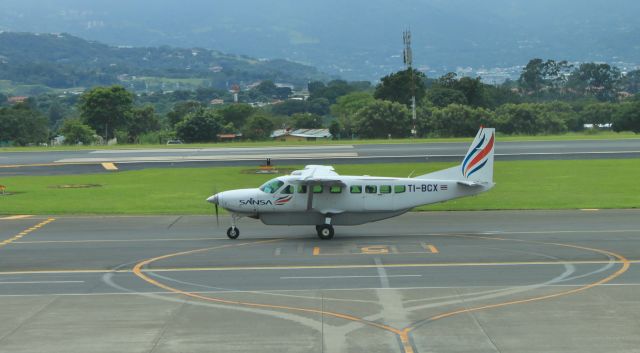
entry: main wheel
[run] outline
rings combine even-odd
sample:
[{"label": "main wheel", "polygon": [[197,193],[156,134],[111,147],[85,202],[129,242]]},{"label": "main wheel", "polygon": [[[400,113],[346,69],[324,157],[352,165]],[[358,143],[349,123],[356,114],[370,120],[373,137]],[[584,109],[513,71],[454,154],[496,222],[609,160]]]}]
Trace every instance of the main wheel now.
[{"label": "main wheel", "polygon": [[229,227],[227,231],[227,236],[231,239],[235,239],[239,237],[240,233],[238,228],[236,227]]},{"label": "main wheel", "polygon": [[320,226],[316,226],[317,234],[320,239],[324,240],[328,240],[333,238],[334,234],[334,228],[330,225],[318,225]]}]

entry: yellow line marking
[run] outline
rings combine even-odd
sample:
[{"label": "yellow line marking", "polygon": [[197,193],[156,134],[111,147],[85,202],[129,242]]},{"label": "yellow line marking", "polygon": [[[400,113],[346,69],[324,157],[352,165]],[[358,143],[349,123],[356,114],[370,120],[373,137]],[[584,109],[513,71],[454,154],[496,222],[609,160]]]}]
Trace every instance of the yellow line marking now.
[{"label": "yellow line marking", "polygon": [[375,322],[365,320],[355,316],[340,313],[309,308],[295,307],[283,305],[277,305],[238,301],[206,296],[191,292],[184,291],[169,286],[159,282],[149,277],[143,273],[142,268],[156,261],[173,257],[197,253],[235,246],[241,246],[257,244],[261,244],[282,240],[276,239],[274,240],[261,241],[250,243],[244,243],[224,245],[216,247],[195,250],[169,254],[142,261],[135,265],[133,269],[133,273],[144,281],[173,293],[181,294],[189,297],[222,304],[235,305],[250,307],[274,309],[286,310],[299,312],[310,313],[338,318],[361,323],[391,332],[399,336],[401,340],[405,353],[412,353],[414,352],[411,346],[408,335],[399,330],[389,326]]},{"label": "yellow line marking", "polygon": [[104,169],[113,171],[118,170],[117,166],[113,163],[109,163],[105,162],[106,163],[101,163]]},{"label": "yellow line marking", "polygon": [[[202,300],[221,304],[285,310],[297,312],[311,313],[343,319],[371,326],[396,334],[400,340],[403,353],[414,353],[410,337],[412,331],[424,323],[460,314],[517,304],[528,303],[573,294],[608,282],[618,277],[629,269],[631,262],[627,258],[614,252],[568,244],[531,241],[527,240],[476,236],[472,238],[502,241],[512,241],[566,247],[598,253],[610,258],[614,257],[618,259],[604,262],[608,264],[613,263],[622,263],[622,267],[612,274],[598,281],[570,290],[524,299],[451,311],[434,316],[426,320],[422,320],[402,329],[396,328],[347,314],[319,310],[311,308],[295,307],[290,306],[238,301],[203,295],[178,289],[157,281],[147,276],[142,268],[154,262],[174,257],[193,254],[234,246],[239,246],[266,243],[270,241],[262,241],[251,243],[232,244],[169,254],[141,261],[134,266],[133,273],[143,280],[153,285],[171,292]],[[554,262],[544,262],[551,264],[566,264],[566,261],[556,261]],[[317,266],[307,266],[311,268]]]},{"label": "yellow line marking", "polygon": [[9,216],[0,218],[0,220],[8,220],[23,219],[32,217],[32,215],[16,215],[12,216]]},{"label": "yellow line marking", "polygon": [[37,226],[31,227],[27,229],[22,231],[16,235],[11,238],[7,239],[0,243],[0,247],[6,246],[7,245],[15,241],[20,239],[26,235],[38,229],[43,226],[52,222],[55,221],[55,218],[49,218],[37,224]]},{"label": "yellow line marking", "polygon": [[313,250],[313,256],[318,256],[320,253],[320,248],[318,247],[314,247]]},{"label": "yellow line marking", "polygon": [[581,211],[599,211],[599,209],[581,209]]},{"label": "yellow line marking", "polygon": [[511,241],[558,246],[571,248],[599,253],[610,257],[614,257],[618,259],[617,261],[608,261],[604,263],[622,263],[622,267],[612,274],[604,278],[577,288],[545,295],[518,300],[511,301],[456,310],[436,315],[426,320],[422,320],[403,329],[402,332],[407,335],[423,323],[430,322],[464,313],[468,313],[482,310],[502,307],[511,305],[535,302],[569,295],[583,291],[611,281],[621,275],[628,270],[632,262],[622,255],[610,251],[569,244],[533,241],[518,239],[479,237],[473,237],[476,238],[501,241]]}]

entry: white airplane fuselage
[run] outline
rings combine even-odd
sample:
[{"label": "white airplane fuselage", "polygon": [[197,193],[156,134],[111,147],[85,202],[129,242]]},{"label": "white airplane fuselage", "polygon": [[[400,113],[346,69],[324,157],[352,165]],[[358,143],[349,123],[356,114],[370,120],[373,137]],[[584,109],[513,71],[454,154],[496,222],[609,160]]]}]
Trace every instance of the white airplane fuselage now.
[{"label": "white airplane fuselage", "polygon": [[[359,176],[341,176],[342,185],[319,185],[306,187],[297,184],[298,178],[294,176],[285,176],[274,179],[284,183],[275,193],[264,192],[258,188],[235,190],[218,194],[220,206],[230,211],[241,215],[259,219],[264,223],[270,225],[315,225],[323,223],[327,214],[332,215],[332,225],[357,225],[384,219],[402,214],[415,207],[480,193],[489,190],[493,185],[470,188],[459,184],[455,181],[434,180],[410,178],[394,178]],[[310,198],[309,192],[314,193]]]}]

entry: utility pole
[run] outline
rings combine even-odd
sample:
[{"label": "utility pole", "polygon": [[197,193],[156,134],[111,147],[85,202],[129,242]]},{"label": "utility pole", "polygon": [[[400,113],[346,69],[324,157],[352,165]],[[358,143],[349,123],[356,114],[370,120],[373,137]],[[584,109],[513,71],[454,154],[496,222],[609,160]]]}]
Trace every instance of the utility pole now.
[{"label": "utility pole", "polygon": [[411,90],[412,98],[411,102],[412,114],[412,122],[413,124],[411,132],[414,139],[417,135],[417,125],[416,108],[414,72],[412,66],[412,57],[411,38],[411,34],[410,30],[403,31],[403,41],[404,45],[403,56],[403,60],[405,65],[410,72],[411,76]]}]

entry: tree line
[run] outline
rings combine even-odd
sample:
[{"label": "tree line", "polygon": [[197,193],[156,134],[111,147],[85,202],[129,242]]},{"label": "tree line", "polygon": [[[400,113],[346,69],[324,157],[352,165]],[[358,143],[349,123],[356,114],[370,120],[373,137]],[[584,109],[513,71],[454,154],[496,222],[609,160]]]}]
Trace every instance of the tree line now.
[{"label": "tree line", "polygon": [[[214,88],[136,95],[119,86],[96,87],[79,96],[58,97],[53,95],[41,95],[19,105],[0,107],[0,142],[7,141],[20,145],[47,141],[54,134],[64,135],[67,143],[92,143],[117,137],[120,143],[160,143],[177,138],[187,142],[216,142],[221,134],[241,134],[246,140],[264,140],[277,128],[329,128],[335,138],[400,138],[410,136],[414,124],[419,137],[473,136],[479,125],[494,126],[503,134],[556,134],[583,130],[585,124],[609,126],[615,131],[632,131],[640,134],[640,71],[625,73],[607,64],[585,63],[575,67],[564,61],[533,59],[524,67],[518,80],[507,81],[499,85],[486,84],[478,77],[459,77],[453,72],[437,78],[428,78],[418,70],[404,70],[384,76],[376,86],[368,82],[314,81],[308,84],[308,98],[292,99],[292,88],[276,86],[272,81],[264,81],[252,88],[238,92],[239,103],[229,103],[233,100],[231,92]],[[412,121],[410,110],[412,93],[416,98],[416,122]],[[211,105],[212,99],[221,99],[225,104]],[[0,103],[8,97],[0,96]]]}]

